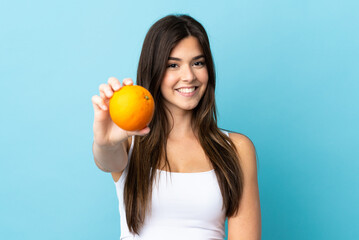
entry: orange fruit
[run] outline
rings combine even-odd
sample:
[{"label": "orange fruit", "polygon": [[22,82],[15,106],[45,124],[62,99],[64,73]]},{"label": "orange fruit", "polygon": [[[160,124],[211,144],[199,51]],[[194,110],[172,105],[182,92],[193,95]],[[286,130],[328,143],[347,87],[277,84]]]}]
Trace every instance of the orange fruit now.
[{"label": "orange fruit", "polygon": [[110,116],[114,123],[124,130],[129,131],[135,131],[140,130],[144,128],[149,124],[152,119],[154,112],[155,106],[154,101],[152,96],[148,90],[141,86],[135,85],[128,85],[124,86],[114,93],[109,102],[109,110]]}]

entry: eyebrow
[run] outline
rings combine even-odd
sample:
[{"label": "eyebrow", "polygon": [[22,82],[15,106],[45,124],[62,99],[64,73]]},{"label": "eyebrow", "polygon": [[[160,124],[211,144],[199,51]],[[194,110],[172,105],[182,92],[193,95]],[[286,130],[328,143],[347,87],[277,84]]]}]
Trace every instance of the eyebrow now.
[{"label": "eyebrow", "polygon": [[[172,60],[181,61],[182,59],[174,57],[169,57],[168,60]],[[197,56],[192,59],[193,60],[197,60],[201,58],[205,58],[204,57],[203,53],[202,55]]]}]

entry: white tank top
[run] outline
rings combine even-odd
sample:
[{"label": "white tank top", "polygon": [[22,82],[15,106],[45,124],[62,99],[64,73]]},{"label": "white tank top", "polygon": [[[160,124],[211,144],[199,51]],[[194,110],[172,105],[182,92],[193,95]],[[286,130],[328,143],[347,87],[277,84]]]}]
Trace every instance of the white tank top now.
[{"label": "white tank top", "polygon": [[[152,213],[145,218],[145,223],[139,234],[135,235],[130,232],[127,225],[125,208],[123,198],[124,184],[128,169],[127,166],[119,180],[115,183],[117,195],[119,202],[119,207],[121,227],[121,235],[120,239],[165,240],[192,240],[207,240],[211,239],[215,240],[219,239],[223,240],[225,236],[225,212],[222,208],[223,204],[222,196],[214,170],[204,172],[188,173],[181,173],[171,172],[171,177],[167,171],[157,170],[157,179],[153,182],[152,203]],[[134,137],[132,137],[132,143],[129,151],[128,158],[130,159],[133,149]]]}]

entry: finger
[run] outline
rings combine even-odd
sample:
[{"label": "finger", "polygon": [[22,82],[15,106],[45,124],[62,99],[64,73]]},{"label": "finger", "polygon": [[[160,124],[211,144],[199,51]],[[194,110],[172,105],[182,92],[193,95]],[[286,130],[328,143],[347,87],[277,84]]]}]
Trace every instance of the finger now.
[{"label": "finger", "polygon": [[100,97],[104,99],[108,98],[106,97],[104,92],[102,91],[100,91]]},{"label": "finger", "polygon": [[114,77],[110,77],[108,80],[108,83],[111,88],[115,91],[117,91],[121,88],[121,84],[119,80],[118,79]]},{"label": "finger", "polygon": [[139,131],[139,134],[144,135],[148,134],[150,132],[150,128],[148,127],[145,128]]},{"label": "finger", "polygon": [[107,84],[101,84],[99,88],[100,92],[102,91],[106,97],[107,98],[111,98],[113,94],[113,91],[111,87]]},{"label": "finger", "polygon": [[123,79],[123,83],[122,81],[123,85],[133,85],[133,80],[130,78],[127,78]]},{"label": "finger", "polygon": [[92,97],[92,102],[94,106],[95,109],[100,110],[106,111],[108,108],[106,104],[102,98],[97,95],[96,95]]},{"label": "finger", "polygon": [[139,135],[142,136],[148,134],[150,132],[150,128],[148,127],[146,127],[140,130],[135,132],[135,135]]},{"label": "finger", "polygon": [[95,109],[100,110],[106,111],[108,108],[104,101],[100,96],[96,95],[95,94],[92,98],[92,102]]}]

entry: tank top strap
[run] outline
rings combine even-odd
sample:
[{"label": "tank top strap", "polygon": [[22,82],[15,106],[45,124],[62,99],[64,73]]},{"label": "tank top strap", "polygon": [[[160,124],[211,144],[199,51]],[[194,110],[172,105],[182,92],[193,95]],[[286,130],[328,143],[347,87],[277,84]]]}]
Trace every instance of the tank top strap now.
[{"label": "tank top strap", "polygon": [[225,130],[221,129],[220,130],[229,137],[229,132]]}]

